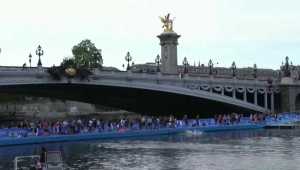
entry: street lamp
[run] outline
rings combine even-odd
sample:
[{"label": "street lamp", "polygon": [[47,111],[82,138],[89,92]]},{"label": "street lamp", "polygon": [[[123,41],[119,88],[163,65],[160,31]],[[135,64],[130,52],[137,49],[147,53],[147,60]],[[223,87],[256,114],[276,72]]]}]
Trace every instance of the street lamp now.
[{"label": "street lamp", "polygon": [[132,56],[131,58],[129,51],[125,57],[125,59],[128,63],[127,70],[130,70],[129,62],[132,60]]},{"label": "street lamp", "polygon": [[40,66],[42,66],[41,60],[40,59],[40,55],[41,57],[44,53],[44,52],[41,47],[40,45],[39,45],[36,51],[36,56],[37,54],[39,56],[39,60],[37,65]]},{"label": "street lamp", "polygon": [[183,65],[185,66],[184,71],[184,73],[187,73],[187,68],[185,67],[189,64],[188,63],[186,56],[183,61]]},{"label": "street lamp", "polygon": [[31,66],[31,60],[32,56],[30,52],[29,58],[30,68]]},{"label": "street lamp", "polygon": [[235,71],[236,69],[236,65],[234,61],[233,62],[231,68],[233,70],[232,77],[236,77]]},{"label": "street lamp", "polygon": [[155,60],[156,65],[157,63],[157,70],[155,71],[160,72],[159,65],[161,62],[160,56],[158,54]]},{"label": "street lamp", "polygon": [[257,79],[257,66],[258,65],[254,64],[253,69],[254,74],[253,75],[254,78]]},{"label": "street lamp", "polygon": [[212,75],[212,69],[214,64],[213,63],[211,59],[210,59],[208,64],[209,70],[209,75]]},{"label": "street lamp", "polygon": [[123,63],[122,68],[123,66],[123,70],[124,72],[124,67],[125,65]]}]

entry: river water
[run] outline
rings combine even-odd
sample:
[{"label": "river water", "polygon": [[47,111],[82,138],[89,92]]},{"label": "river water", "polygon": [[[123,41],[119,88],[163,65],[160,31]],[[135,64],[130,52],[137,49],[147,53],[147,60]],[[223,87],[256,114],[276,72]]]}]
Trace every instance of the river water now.
[{"label": "river water", "polygon": [[[63,155],[63,160],[65,169],[91,170],[105,169],[104,170],[118,169],[145,170],[151,169],[156,170],[180,169],[193,170],[291,170],[300,169],[300,130],[270,130],[261,129],[257,130],[230,131],[216,132],[189,132],[170,136],[166,135],[103,140],[53,143],[49,144],[44,144],[48,150],[60,150]],[[0,170],[12,169],[14,157],[19,156],[30,155],[39,153],[40,145],[25,145],[21,146],[0,147]]]}]

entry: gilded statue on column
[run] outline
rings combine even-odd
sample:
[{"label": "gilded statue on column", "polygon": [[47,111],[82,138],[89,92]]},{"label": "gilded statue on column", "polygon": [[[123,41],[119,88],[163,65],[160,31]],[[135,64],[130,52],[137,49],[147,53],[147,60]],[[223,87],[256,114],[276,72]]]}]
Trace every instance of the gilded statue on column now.
[{"label": "gilded statue on column", "polygon": [[173,22],[175,19],[175,17],[172,21],[170,18],[169,20],[170,14],[169,14],[163,18],[161,17],[159,17],[163,23],[162,29],[163,28],[165,27],[164,32],[165,33],[174,33],[173,26]]}]

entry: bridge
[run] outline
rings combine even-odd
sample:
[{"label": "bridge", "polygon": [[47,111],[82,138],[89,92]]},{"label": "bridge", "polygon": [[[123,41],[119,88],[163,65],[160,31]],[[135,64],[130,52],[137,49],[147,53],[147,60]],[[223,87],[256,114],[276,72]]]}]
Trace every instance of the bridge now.
[{"label": "bridge", "polygon": [[[229,79],[209,77],[193,77],[186,75],[182,78],[177,75],[172,75],[157,73],[134,73],[130,71],[121,72],[113,71],[101,71],[97,69],[90,70],[94,74],[88,78],[90,81],[77,78],[70,80],[64,77],[59,81],[53,81],[53,79],[47,72],[47,68],[39,67],[0,67],[0,93],[34,96],[46,97],[77,101],[107,106],[130,111],[142,114],[157,115],[176,115],[191,114],[200,115],[205,118],[208,113],[229,113],[233,110],[244,112],[259,112],[274,111],[274,95],[280,93],[280,82],[270,84],[266,81],[253,80]],[[263,95],[263,106],[259,106],[258,95]],[[267,108],[269,102],[271,107]],[[242,94],[242,98],[237,97]]]}]

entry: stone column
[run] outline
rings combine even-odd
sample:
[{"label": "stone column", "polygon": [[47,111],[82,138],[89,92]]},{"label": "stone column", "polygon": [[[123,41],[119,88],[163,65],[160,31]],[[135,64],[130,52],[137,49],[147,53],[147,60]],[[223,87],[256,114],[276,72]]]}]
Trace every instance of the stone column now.
[{"label": "stone column", "polygon": [[272,88],[271,99],[271,113],[274,113],[274,92]]},{"label": "stone column", "polygon": [[233,86],[232,97],[235,98],[236,98],[235,92],[236,92],[234,87]]},{"label": "stone column", "polygon": [[254,92],[254,104],[257,105],[257,89],[255,87]]},{"label": "stone column", "polygon": [[266,88],[266,90],[264,94],[264,105],[266,109],[268,109],[268,105],[267,96],[268,93]]},{"label": "stone column", "polygon": [[221,95],[224,95],[224,86],[222,86],[221,93]]},{"label": "stone column", "polygon": [[288,85],[280,85],[281,93],[281,112],[288,112],[295,111],[296,109],[295,100],[298,93],[297,92],[298,86]]},{"label": "stone column", "polygon": [[210,92],[213,92],[213,88],[210,84]]},{"label": "stone column", "polygon": [[243,95],[243,99],[246,103],[247,101],[247,91],[245,87]]},{"label": "stone column", "polygon": [[162,33],[161,35],[157,36],[160,40],[161,50],[161,62],[162,60],[161,67],[161,73],[166,74],[178,74],[177,54],[177,52],[178,38],[181,36],[174,33]]}]

